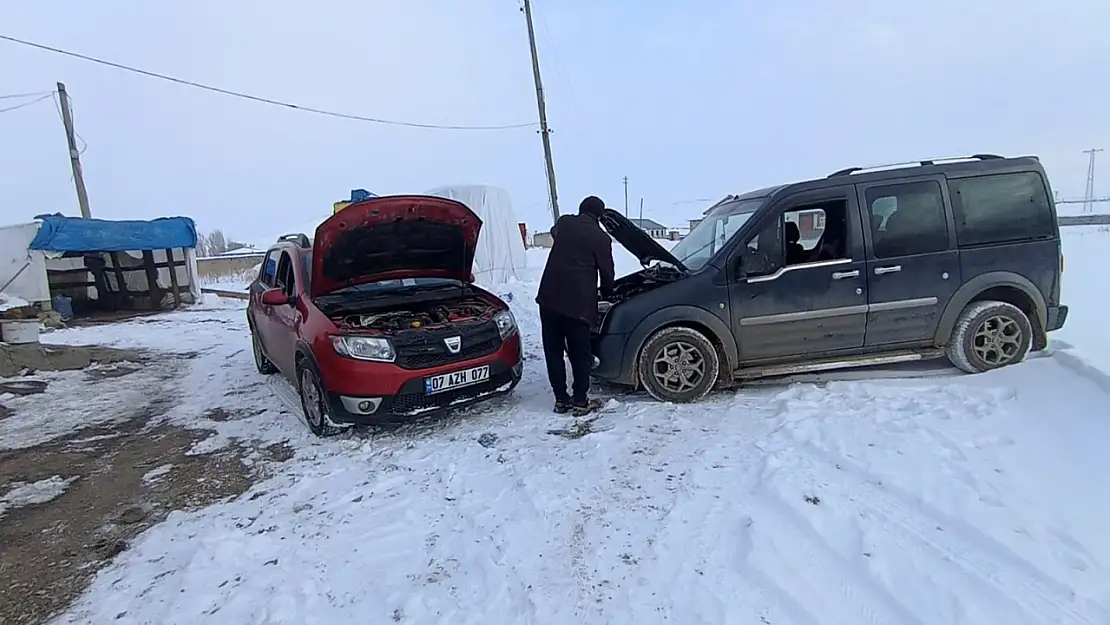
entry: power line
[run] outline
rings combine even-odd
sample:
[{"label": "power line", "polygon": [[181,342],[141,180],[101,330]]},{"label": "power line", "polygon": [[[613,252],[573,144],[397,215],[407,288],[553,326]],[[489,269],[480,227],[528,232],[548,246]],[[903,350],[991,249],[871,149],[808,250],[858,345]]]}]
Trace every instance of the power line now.
[{"label": "power line", "polygon": [[0,113],[8,112],[27,107],[52,97],[54,93],[50,92],[33,100],[9,107],[5,108],[0,108]]},{"label": "power line", "polygon": [[230,90],[154,72],[77,53],[0,34],[0,39],[27,46],[151,77],[212,92],[289,109],[344,119],[388,125],[430,129],[451,130],[481,130],[485,131],[519,129],[536,127],[537,123],[482,126],[446,125],[417,123],[362,116],[319,109]]},{"label": "power line", "polygon": [[26,98],[47,95],[54,92],[35,92],[37,93],[16,94],[0,95],[0,100]]}]

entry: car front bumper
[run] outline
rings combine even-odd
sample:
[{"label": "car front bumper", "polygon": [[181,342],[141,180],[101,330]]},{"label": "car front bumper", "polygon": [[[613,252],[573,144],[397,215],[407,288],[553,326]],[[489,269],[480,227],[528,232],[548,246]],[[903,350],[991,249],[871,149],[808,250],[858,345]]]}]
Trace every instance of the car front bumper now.
[{"label": "car front bumper", "polygon": [[404,383],[396,394],[389,396],[368,396],[346,395],[329,391],[328,396],[331,420],[337,424],[367,425],[396,423],[410,421],[416,418],[466,406],[507,393],[513,389],[520,380],[523,372],[523,360],[519,360],[514,364],[501,359],[493,359],[486,362],[468,362],[460,368],[468,368],[487,365],[491,368],[489,378],[483,382],[431,395],[425,394],[424,375],[415,375]]},{"label": "car front bumper", "polygon": [[1063,305],[1055,307],[1050,307],[1047,311],[1047,317],[1046,332],[1054,331],[1063,327],[1066,321],[1069,311],[1068,306]]}]

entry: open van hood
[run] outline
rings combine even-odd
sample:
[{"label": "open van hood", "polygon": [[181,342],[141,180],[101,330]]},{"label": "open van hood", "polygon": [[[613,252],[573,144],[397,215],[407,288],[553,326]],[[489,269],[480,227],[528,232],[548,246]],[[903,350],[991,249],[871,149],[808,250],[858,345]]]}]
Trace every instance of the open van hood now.
[{"label": "open van hood", "polygon": [[311,297],[320,296],[348,286],[401,278],[438,277],[471,282],[474,257],[482,222],[468,207],[458,201],[437,197],[417,195],[373,197],[343,208],[318,226],[313,241]]},{"label": "open van hood", "polygon": [[612,209],[605,209],[600,221],[605,230],[621,245],[634,255],[644,267],[652,261],[661,261],[671,264],[684,272],[688,270],[675,256],[619,212]]}]

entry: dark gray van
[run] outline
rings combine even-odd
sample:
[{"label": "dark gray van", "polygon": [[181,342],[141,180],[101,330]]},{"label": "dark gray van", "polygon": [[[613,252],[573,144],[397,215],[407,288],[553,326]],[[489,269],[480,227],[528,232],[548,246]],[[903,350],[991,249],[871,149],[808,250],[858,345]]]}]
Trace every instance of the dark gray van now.
[{"label": "dark gray van", "polygon": [[1046,334],[1063,326],[1068,310],[1060,301],[1063,260],[1053,194],[1038,157],[1007,158],[984,154],[838,171],[825,178],[784,185],[726,198],[712,207],[691,233],[669,252],[616,211],[607,211],[602,225],[646,267],[617,281],[614,296],[601,304],[594,336],[595,376],[612,382],[642,387],[660,401],[697,401],[714,387],[749,378],[945,357],[965,372],[981,372],[1021,361],[1031,351],[1046,347]]}]

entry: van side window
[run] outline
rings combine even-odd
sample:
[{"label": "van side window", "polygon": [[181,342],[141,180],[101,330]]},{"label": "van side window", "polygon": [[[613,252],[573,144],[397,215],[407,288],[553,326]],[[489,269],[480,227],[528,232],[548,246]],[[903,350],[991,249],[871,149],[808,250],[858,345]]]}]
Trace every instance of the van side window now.
[{"label": "van side window", "polygon": [[949,248],[949,237],[941,185],[934,180],[901,184],[870,187],[865,191],[874,255],[878,258],[890,258],[943,251]]},{"label": "van side window", "polygon": [[851,258],[848,221],[848,201],[843,199],[818,201],[792,205],[775,220],[767,224],[745,244],[743,266],[745,275],[752,277],[773,274],[783,267],[818,262]]},{"label": "van side window", "polygon": [[266,255],[261,265],[260,274],[258,279],[261,284],[267,287],[273,287],[276,273],[277,259],[278,251],[272,250],[266,254]]},{"label": "van side window", "polygon": [[949,188],[953,203],[958,244],[968,246],[1037,238],[1054,235],[1053,213],[1046,186],[1040,174],[1032,172],[1021,172],[949,180]]}]

